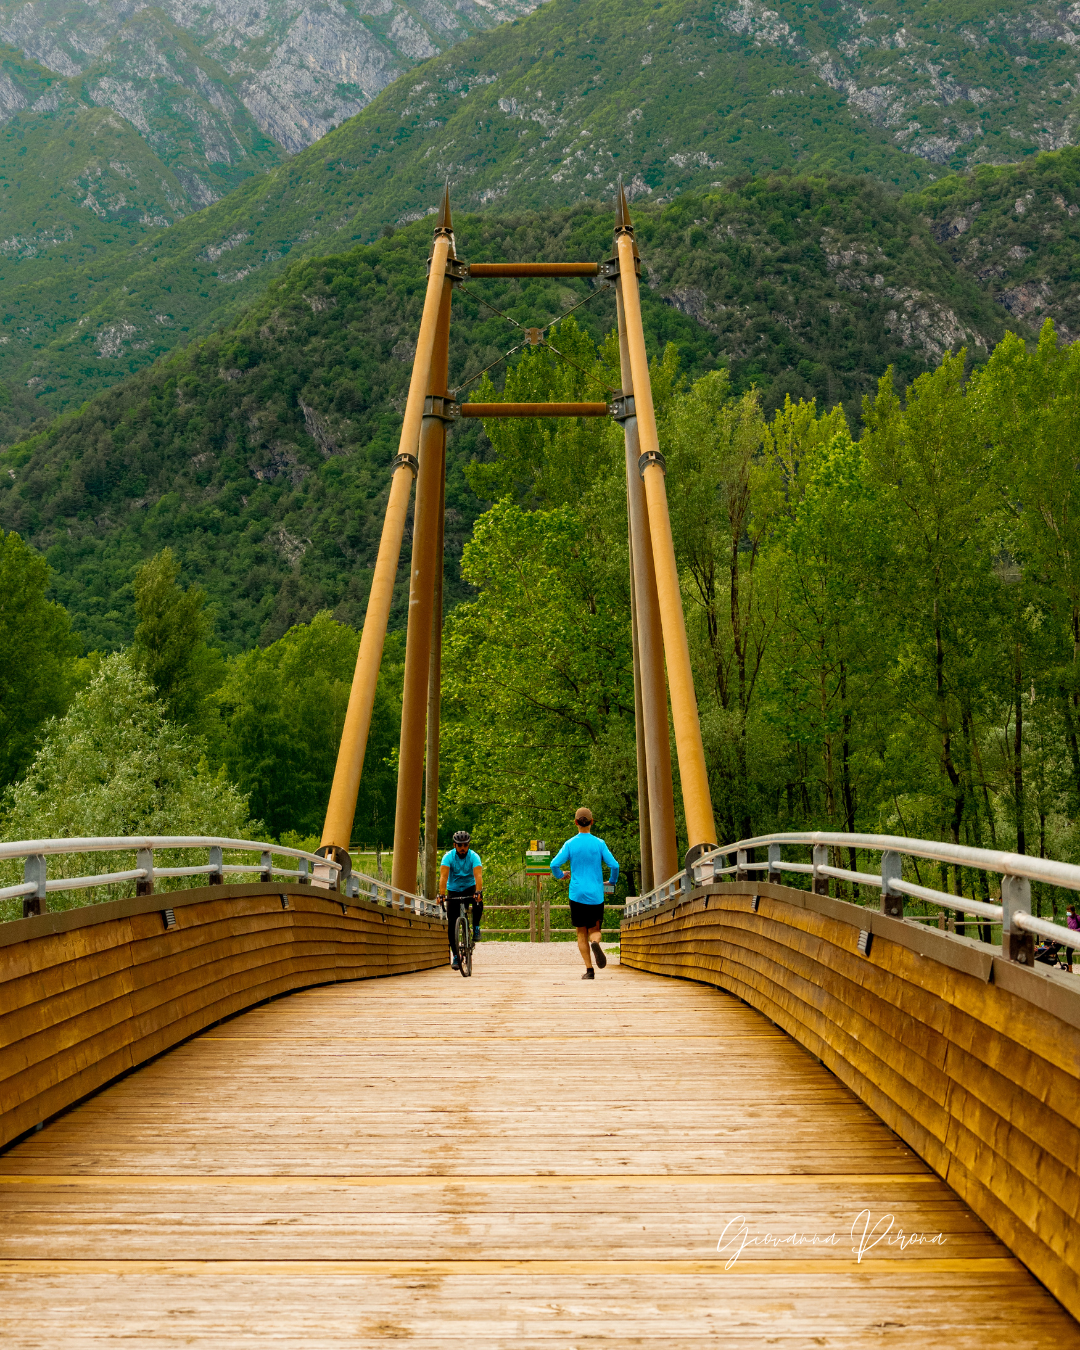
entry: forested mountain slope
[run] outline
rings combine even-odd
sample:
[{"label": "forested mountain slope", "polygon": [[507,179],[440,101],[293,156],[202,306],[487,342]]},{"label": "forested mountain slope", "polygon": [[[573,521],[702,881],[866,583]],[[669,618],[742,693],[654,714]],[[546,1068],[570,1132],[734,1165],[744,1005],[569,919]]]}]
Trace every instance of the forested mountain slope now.
[{"label": "forested mountain slope", "polygon": [[[663,201],[752,171],[839,169],[869,174],[897,188],[918,189],[954,170],[1020,161],[1014,199],[1033,192],[1023,223],[1030,235],[1048,210],[1031,157],[1076,139],[1080,11],[1050,3],[1005,0],[991,11],[957,0],[935,4],[882,0],[872,8],[829,0],[816,8],[781,0],[771,9],[756,0],[724,0],[704,9],[698,0],[550,0],[526,17],[463,42],[387,87],[367,108],[303,152],[131,250],[123,243],[113,206],[102,218],[114,233],[95,244],[94,258],[57,268],[55,250],[14,249],[3,268],[0,376],[9,386],[32,384],[37,401],[53,411],[79,401],[239,311],[288,260],[339,251],[433,208],[441,182],[450,177],[459,206],[521,210],[608,198],[617,173],[624,173],[634,198]],[[1028,280],[1012,257],[985,284],[992,290]],[[18,231],[20,240],[53,227],[38,215]],[[110,178],[113,204],[128,191]],[[1075,191],[1052,190],[1075,206]],[[1064,235],[1075,240],[1075,219],[1068,219]]]},{"label": "forested mountain slope", "polygon": [[984,287],[1013,319],[1036,324],[1044,314],[1052,317],[1062,337],[1073,342],[1080,336],[1080,152],[1075,148],[1060,154],[1041,155],[1010,171],[980,169],[972,174],[951,176],[931,185],[911,201],[912,208],[922,213],[959,271]]},{"label": "forested mountain slope", "polygon": [[[218,640],[230,651],[273,639],[323,607],[352,624],[361,623],[422,300],[431,224],[424,220],[344,254],[293,264],[246,315],[205,341],[187,347],[0,457],[0,527],[15,529],[45,554],[56,571],[56,589],[88,647],[110,648],[130,640],[133,618],[130,584],[136,563],[171,544],[189,579],[199,579],[218,606]],[[726,364],[738,390],[758,385],[771,409],[788,394],[844,404],[857,422],[859,403],[891,362],[908,380],[962,343],[983,356],[1003,332],[1006,312],[952,266],[924,220],[867,178],[776,176],[701,197],[687,193],[665,208],[638,206],[636,216],[644,267],[643,303],[651,351],[675,341],[688,375]],[[538,215],[471,215],[456,220],[459,253],[475,260],[602,257],[611,249],[611,211],[584,206]],[[466,293],[455,298],[451,382],[482,369],[516,342],[513,328]],[[455,561],[482,505],[467,485],[464,466],[487,452],[480,428],[459,423],[451,437],[448,497],[449,599],[461,594]],[[591,283],[539,281],[471,284],[521,323],[544,323],[590,293]],[[614,324],[613,294],[606,289],[575,316],[588,336],[599,340]],[[558,343],[574,346],[574,329],[566,328]],[[394,622],[405,618],[400,595]]]}]

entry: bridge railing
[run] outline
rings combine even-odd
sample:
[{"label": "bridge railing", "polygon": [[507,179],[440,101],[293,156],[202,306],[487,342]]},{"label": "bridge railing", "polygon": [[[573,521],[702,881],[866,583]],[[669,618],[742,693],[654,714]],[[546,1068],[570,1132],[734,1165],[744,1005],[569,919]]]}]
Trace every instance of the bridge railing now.
[{"label": "bridge railing", "polygon": [[[362,896],[379,904],[437,917],[440,910],[429,900],[358,872],[341,879],[342,864],[332,859],[274,843],[207,836],[127,836],[29,840],[0,843],[0,862],[23,860],[24,882],[0,888],[0,900],[22,898],[24,918],[46,912],[49,893],[92,889],[135,881],[137,895],[152,895],[157,880],[206,876],[208,885],[224,885],[224,876],[257,876],[259,881],[270,882],[275,876],[296,884],[336,889],[353,899]],[[134,853],[135,867],[85,875],[49,875],[49,859],[64,855]],[[157,852],[206,851],[207,861],[185,866],[157,866],[154,856]],[[226,861],[225,851],[260,855],[258,864]],[[278,866],[275,858],[295,862],[295,866]]]},{"label": "bridge railing", "polygon": [[410,909],[415,913],[445,919],[445,911],[439,904],[415,893],[402,890],[383,880],[377,879],[365,874],[353,872],[346,880],[343,888],[347,896],[364,898],[389,908]]},{"label": "bridge railing", "polygon": [[[630,920],[660,907],[695,887],[730,878],[742,881],[757,876],[780,885],[785,873],[811,876],[813,892],[827,896],[830,878],[880,890],[882,913],[904,921],[906,897],[923,900],[939,907],[1002,925],[1002,955],[1021,964],[1033,963],[1035,936],[1059,945],[1080,948],[1080,932],[1031,914],[1031,881],[1080,891],[1080,866],[1018,854],[894,836],[823,832],[784,832],[746,839],[705,852],[685,869],[644,895],[628,899],[625,915]],[[905,857],[987,872],[999,878],[1001,904],[992,904],[903,880],[902,861]],[[830,865],[830,849],[849,849],[881,854],[879,871],[873,874]],[[800,862],[783,858],[784,846],[812,849],[812,863]],[[751,850],[767,849],[767,861],[748,861]]]}]

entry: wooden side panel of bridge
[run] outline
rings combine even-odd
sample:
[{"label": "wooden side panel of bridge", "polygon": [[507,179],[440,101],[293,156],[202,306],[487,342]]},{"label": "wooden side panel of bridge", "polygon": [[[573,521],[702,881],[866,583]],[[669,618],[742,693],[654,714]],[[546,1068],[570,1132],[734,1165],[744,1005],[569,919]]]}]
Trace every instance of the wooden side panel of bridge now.
[{"label": "wooden side panel of bridge", "polygon": [[[809,1052],[730,993],[616,966],[583,984],[573,948],[481,945],[471,981],[444,968],[301,991],[212,1027],[93,1096],[0,1155],[0,1338],[6,1347],[134,1345],[371,1346],[402,1338],[419,1345],[575,1346],[589,1342],[656,1347],[791,1345],[1064,1347],[1080,1344],[1076,1323],[939,1178]],[[857,1264],[849,1232],[856,1214],[865,1209],[909,1233],[942,1234],[943,1242],[905,1249],[883,1243]],[[839,1238],[836,1245],[752,1246],[729,1270],[715,1248],[724,1226],[741,1214],[752,1236]]]}]

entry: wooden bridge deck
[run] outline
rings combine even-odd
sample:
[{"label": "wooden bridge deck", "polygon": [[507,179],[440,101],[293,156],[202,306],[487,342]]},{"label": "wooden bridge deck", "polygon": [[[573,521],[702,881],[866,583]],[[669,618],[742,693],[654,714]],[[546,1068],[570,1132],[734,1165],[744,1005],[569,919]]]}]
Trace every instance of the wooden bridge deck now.
[{"label": "wooden bridge deck", "polygon": [[[808,1053],[737,999],[712,989],[610,966],[592,985],[581,982],[575,951],[564,947],[480,947],[471,982],[445,970],[310,990],[244,1014],[163,1055],[0,1156],[0,1339],[6,1347],[98,1346],[116,1341],[159,1346],[368,1346],[406,1338],[414,1345],[575,1346],[597,1342],[658,1347],[790,1345],[1063,1347],[1080,1345],[1078,1326],[937,1177]],[[859,1265],[851,1251],[851,1222],[860,1211],[945,1242],[906,1248],[882,1243]],[[749,1248],[730,1271],[715,1250],[722,1229],[741,1214],[752,1237],[837,1236],[837,1244]]]}]

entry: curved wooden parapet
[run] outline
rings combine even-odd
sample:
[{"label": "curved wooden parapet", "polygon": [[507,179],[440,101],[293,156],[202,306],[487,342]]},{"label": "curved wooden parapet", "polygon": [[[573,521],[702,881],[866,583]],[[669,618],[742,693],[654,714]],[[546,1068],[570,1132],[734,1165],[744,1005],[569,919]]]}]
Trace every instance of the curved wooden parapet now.
[{"label": "curved wooden parapet", "polygon": [[297,885],[272,886],[262,883],[164,893],[33,917],[0,925],[0,1147],[114,1078],[221,1019],[277,995],[313,985],[431,969],[448,960],[445,921]]},{"label": "curved wooden parapet", "polygon": [[1080,989],[1076,976],[1020,967],[973,940],[918,926],[851,904],[765,882],[705,886],[622,926],[621,963],[645,971],[704,982],[729,991],[769,1018],[814,1054],[932,1167],[1076,1317],[1080,1317]]}]

